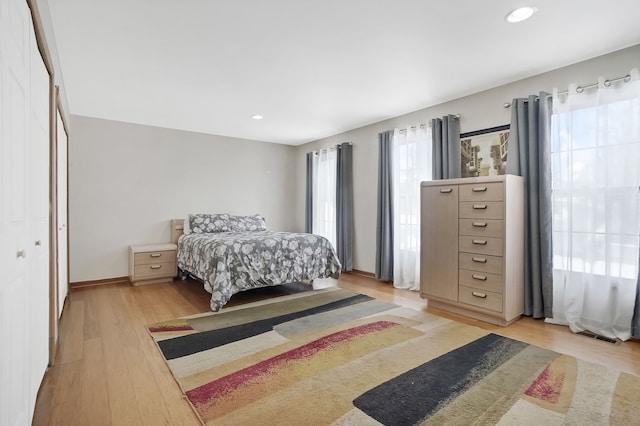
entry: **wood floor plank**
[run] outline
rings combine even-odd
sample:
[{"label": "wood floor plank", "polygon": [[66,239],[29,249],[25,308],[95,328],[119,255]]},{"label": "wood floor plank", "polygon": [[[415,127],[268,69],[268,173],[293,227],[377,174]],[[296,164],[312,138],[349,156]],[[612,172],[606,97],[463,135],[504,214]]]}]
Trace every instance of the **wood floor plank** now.
[{"label": "wood floor plank", "polygon": [[61,328],[64,327],[68,330],[65,334],[60,333],[60,346],[59,357],[61,363],[65,363],[82,360],[83,356],[83,351],[85,339],[84,336],[84,326],[85,304],[84,300],[72,300],[69,304],[69,312],[63,323],[61,321]]},{"label": "wood floor plank", "polygon": [[[131,328],[130,321],[124,309],[121,309],[122,304],[115,287],[111,287],[104,295],[105,300],[94,308],[102,319],[100,323],[102,339],[103,339],[104,365],[107,382],[110,412],[113,424],[142,425],[142,420],[137,405],[132,377],[123,348],[136,346],[138,342],[137,337]],[[131,333],[133,337],[129,338]]]},{"label": "wood floor plank", "polygon": [[170,306],[171,302],[161,297],[162,293],[161,285],[146,285],[148,286],[134,287],[133,289],[133,293],[146,318],[148,324],[154,323],[173,318],[172,315]]},{"label": "wood floor plank", "polygon": [[85,303],[85,309],[83,327],[84,340],[88,340],[101,337],[100,332],[101,329],[100,324],[100,318],[96,310],[91,307],[97,304],[105,292],[105,288],[100,287],[89,287],[80,289],[79,295]]},{"label": "wood floor plank", "polygon": [[[48,384],[52,389],[50,408],[51,412],[40,414],[34,417],[40,418],[42,422],[40,425],[66,426],[72,424],[81,407],[81,401],[80,397],[83,386],[83,381],[81,376],[82,366],[82,360],[72,362],[60,363],[46,373],[52,375],[52,379]],[[41,410],[40,405],[36,404],[36,411]]]},{"label": "wood floor plank", "polygon": [[[203,289],[202,284],[192,280],[171,283],[134,287],[126,283],[113,284],[72,290],[60,326],[60,347],[55,365],[47,372],[36,407],[33,425],[62,425],[87,424],[136,425],[141,424],[166,425],[199,425],[198,421],[170,372],[156,345],[146,330],[146,325],[174,318],[209,311],[209,294]],[[428,301],[421,298],[418,292],[394,289],[391,285],[368,277],[354,274],[343,274],[337,283],[342,288],[472,325],[509,337],[640,376],[640,341],[627,341],[617,346],[573,334],[568,328],[524,317],[508,327],[502,327],[428,307]],[[226,306],[238,305],[252,301],[308,290],[308,286],[280,286],[235,294]]]},{"label": "wood floor plank", "polygon": [[210,308],[210,302],[209,304],[210,295],[204,288],[202,284],[197,282],[194,280],[186,280],[182,281],[174,280],[173,286],[177,291],[185,300],[196,308],[200,312],[207,312]]},{"label": "wood floor plank", "polygon": [[180,296],[176,283],[171,283],[171,284],[162,286],[160,287],[161,291],[161,297],[166,300],[173,300],[176,302],[169,305],[172,317],[175,318],[186,316],[194,313],[194,305],[184,298]]},{"label": "wood floor plank", "polygon": [[172,424],[171,418],[161,397],[161,393],[152,371],[143,352],[143,347],[130,347],[123,350],[127,363],[133,387],[138,410],[141,418],[144,424],[153,425],[168,425]]},{"label": "wood floor plank", "polygon": [[[145,316],[137,298],[129,289],[120,287],[119,291],[120,297],[128,312],[134,331],[138,338],[138,345],[145,357],[157,385],[158,392],[153,398],[163,402],[171,419],[171,424],[198,425],[199,421],[186,401],[178,385],[167,366],[156,345],[146,329],[146,325],[150,324]],[[156,303],[146,297],[142,299],[142,303]],[[194,306],[189,314],[194,314],[199,312]]]},{"label": "wood floor plank", "polygon": [[104,355],[102,339],[91,339],[84,342],[85,352],[81,366],[82,392],[80,396],[80,410],[75,414],[79,425],[90,425],[95,426],[112,425],[109,398],[109,394],[104,366]]},{"label": "wood floor plank", "polygon": [[154,343],[144,343],[143,350],[153,376],[157,384],[162,401],[168,412],[171,419],[171,424],[192,425],[198,425],[200,422],[182,393],[179,386]]},{"label": "wood floor plank", "polygon": [[138,409],[132,378],[124,353],[120,347],[113,350],[105,350],[105,371],[107,379],[110,413],[113,424],[142,425],[142,419]]}]

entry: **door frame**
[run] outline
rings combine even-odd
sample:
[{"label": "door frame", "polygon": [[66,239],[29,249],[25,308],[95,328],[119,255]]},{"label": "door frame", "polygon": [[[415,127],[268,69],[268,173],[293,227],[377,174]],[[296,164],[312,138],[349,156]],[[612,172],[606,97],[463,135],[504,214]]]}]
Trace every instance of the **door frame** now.
[{"label": "door frame", "polygon": [[[66,233],[66,247],[59,247],[59,241],[56,241],[56,281],[58,280],[59,256],[61,248],[66,251],[65,259],[67,274],[67,283],[65,297],[61,306],[58,301],[59,299],[60,283],[57,281],[56,298],[56,304],[58,308],[56,320],[60,318],[61,312],[63,312],[67,297],[69,293],[69,268],[70,264],[69,259],[69,231],[68,222],[69,200],[68,193],[69,195],[69,159],[69,126],[64,116],[60,98],[59,86],[55,86],[56,92],[56,108],[55,113],[56,119],[56,131],[55,135],[56,141],[56,179],[55,183],[56,191],[56,226],[55,230],[58,230],[60,223],[64,223],[64,233]],[[62,124],[62,129],[66,138],[66,142],[64,148],[65,152],[66,163],[61,165],[57,162],[60,145],[58,123],[58,113]],[[66,196],[64,200],[59,200],[58,198],[60,183],[58,180],[58,171],[61,166],[66,169],[66,180],[64,183]],[[61,221],[58,212],[59,202],[65,203],[66,207],[65,211],[67,215]]]},{"label": "door frame", "polygon": [[[36,0],[25,0],[29,9],[34,29],[37,46],[49,76],[49,188],[49,368],[55,361],[58,345],[59,319],[57,301],[58,293],[57,264],[58,250],[57,227],[57,136],[56,132],[57,118],[57,101],[59,97],[59,90],[55,83],[55,76],[53,64],[48,44],[45,35],[44,27]],[[64,120],[64,114],[61,108],[61,115]]]},{"label": "door frame", "polygon": [[50,316],[49,320],[50,324],[49,331],[49,364],[50,368],[54,364],[58,348],[59,334],[59,318],[58,293],[59,286],[58,277],[58,266],[57,262],[58,254],[58,237],[57,233],[58,219],[57,211],[58,207],[58,198],[57,162],[58,152],[57,129],[57,100],[59,96],[59,88],[54,85],[53,76],[50,82],[50,162],[49,167],[50,177],[49,200],[50,210],[49,214],[50,222],[50,252],[49,269],[50,277],[49,296]]}]

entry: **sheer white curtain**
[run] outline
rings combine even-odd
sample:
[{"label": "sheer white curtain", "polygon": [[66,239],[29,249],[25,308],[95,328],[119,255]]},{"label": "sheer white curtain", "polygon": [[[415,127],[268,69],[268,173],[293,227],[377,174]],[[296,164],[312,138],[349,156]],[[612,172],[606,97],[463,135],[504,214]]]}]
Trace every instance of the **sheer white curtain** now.
[{"label": "sheer white curtain", "polygon": [[415,290],[420,290],[420,181],[432,180],[432,153],[430,128],[420,125],[403,130],[395,129],[393,139],[393,205],[394,255],[393,277],[394,287]]},{"label": "sheer white curtain", "polygon": [[632,70],[630,82],[620,81],[608,84],[601,78],[597,87],[577,93],[575,85],[569,87],[569,95],[554,94],[551,137],[553,218],[553,318],[551,322],[566,324],[575,332],[586,330],[612,338],[629,339],[638,275],[640,220],[640,77],[637,70]]},{"label": "sheer white curtain", "polygon": [[321,150],[314,154],[312,170],[313,170],[313,221],[313,233],[320,235],[328,239],[335,248],[336,246],[336,187],[337,165],[337,152],[335,148]]}]

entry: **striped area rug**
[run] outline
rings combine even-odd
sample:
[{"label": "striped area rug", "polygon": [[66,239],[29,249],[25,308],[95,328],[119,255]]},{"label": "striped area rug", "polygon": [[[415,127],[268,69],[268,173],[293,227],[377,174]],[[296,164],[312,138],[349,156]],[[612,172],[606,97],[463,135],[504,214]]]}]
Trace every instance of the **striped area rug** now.
[{"label": "striped area rug", "polygon": [[494,334],[478,328],[339,289],[333,288],[276,298],[148,326],[171,371],[203,423],[221,425],[456,425],[571,424],[640,424],[640,378]]}]

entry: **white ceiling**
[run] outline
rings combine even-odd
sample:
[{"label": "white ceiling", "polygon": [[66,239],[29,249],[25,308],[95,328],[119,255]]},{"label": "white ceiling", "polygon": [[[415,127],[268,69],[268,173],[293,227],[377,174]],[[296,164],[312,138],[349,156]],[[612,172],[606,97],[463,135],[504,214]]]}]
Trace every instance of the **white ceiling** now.
[{"label": "white ceiling", "polygon": [[[70,112],[80,115],[220,135],[296,145],[390,118],[640,43],[640,0],[488,0],[48,0]],[[538,7],[538,13],[523,23],[507,24],[503,17],[511,10],[526,3]],[[264,120],[250,120],[251,114],[263,114]]]}]

